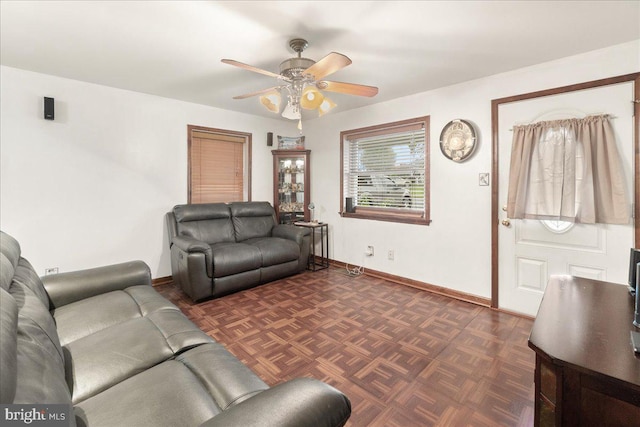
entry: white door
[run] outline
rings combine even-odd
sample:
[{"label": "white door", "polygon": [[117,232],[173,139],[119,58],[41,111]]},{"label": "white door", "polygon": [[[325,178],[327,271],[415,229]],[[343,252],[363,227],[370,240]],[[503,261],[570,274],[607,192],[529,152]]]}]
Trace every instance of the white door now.
[{"label": "white door", "polygon": [[[566,274],[625,284],[628,278],[629,251],[634,242],[633,220],[627,225],[596,224],[592,225],[507,219],[505,211],[500,209],[499,243],[499,308],[535,316],[550,275]],[[506,205],[513,125],[540,121],[607,113],[611,115],[619,152],[621,157],[626,181],[630,213],[632,208],[633,192],[633,105],[633,81],[603,87],[504,104],[499,106],[499,199],[502,207]]]}]

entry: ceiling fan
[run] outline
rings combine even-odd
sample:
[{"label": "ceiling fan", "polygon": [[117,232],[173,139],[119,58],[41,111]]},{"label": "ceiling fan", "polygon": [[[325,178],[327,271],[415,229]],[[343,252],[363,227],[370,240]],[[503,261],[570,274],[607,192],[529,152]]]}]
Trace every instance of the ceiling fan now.
[{"label": "ceiling fan", "polygon": [[223,63],[231,65],[278,79],[282,84],[258,91],[237,96],[233,99],[241,99],[260,95],[260,100],[263,106],[274,113],[279,113],[282,95],[286,95],[287,103],[282,113],[283,117],[294,120],[299,120],[298,128],[301,129],[301,108],[311,110],[317,110],[321,116],[337,105],[324,95],[321,91],[340,93],[359,96],[373,97],[379,92],[377,87],[348,83],[324,80],[329,75],[353,63],[348,57],[340,53],[332,52],[318,61],[301,57],[302,53],[308,46],[308,42],[300,37],[290,40],[289,45],[299,56],[287,59],[280,64],[280,73],[278,74],[230,59],[221,59]]}]

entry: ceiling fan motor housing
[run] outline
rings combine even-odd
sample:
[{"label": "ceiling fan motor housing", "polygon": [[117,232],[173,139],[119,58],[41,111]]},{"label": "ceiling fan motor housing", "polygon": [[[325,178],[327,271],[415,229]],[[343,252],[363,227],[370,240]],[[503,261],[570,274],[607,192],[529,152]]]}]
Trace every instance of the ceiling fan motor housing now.
[{"label": "ceiling fan motor housing", "polygon": [[294,79],[302,76],[302,73],[316,62],[310,59],[301,57],[301,53],[308,47],[308,43],[305,39],[299,38],[295,38],[290,41],[289,45],[298,55],[298,57],[287,59],[280,64],[280,74],[288,79]]},{"label": "ceiling fan motor housing", "polygon": [[297,57],[295,58],[291,58],[284,61],[280,64],[280,74],[288,79],[292,79],[298,76],[302,75],[303,71],[315,64],[315,61],[307,58]]}]

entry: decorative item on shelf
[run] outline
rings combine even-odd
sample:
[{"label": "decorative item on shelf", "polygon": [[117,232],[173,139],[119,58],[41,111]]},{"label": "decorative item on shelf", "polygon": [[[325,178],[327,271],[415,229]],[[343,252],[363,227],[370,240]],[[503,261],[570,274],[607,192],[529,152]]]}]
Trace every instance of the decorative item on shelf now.
[{"label": "decorative item on shelf", "polygon": [[290,137],[282,136],[278,135],[278,149],[283,150],[300,150],[304,149],[305,143],[305,136],[294,137]]},{"label": "decorative item on shelf", "polygon": [[468,159],[473,153],[477,144],[477,139],[475,130],[472,124],[465,120],[459,119],[455,119],[446,124],[443,129],[440,136],[440,148],[443,154],[448,158],[456,162],[462,162]]},{"label": "decorative item on shelf", "polygon": [[291,183],[283,182],[280,187],[278,191],[280,192],[278,193],[286,193],[291,192],[291,188],[292,184]]},{"label": "decorative item on shelf", "polygon": [[279,210],[282,212],[301,212],[304,210],[303,205],[304,207],[303,203],[299,203],[297,202],[295,203],[281,203],[279,206]]},{"label": "decorative item on shelf", "polygon": [[311,222],[316,223],[317,223],[317,219],[314,219],[314,212],[315,206],[313,202],[311,202],[310,204],[309,202],[308,208],[310,212],[310,216]]}]

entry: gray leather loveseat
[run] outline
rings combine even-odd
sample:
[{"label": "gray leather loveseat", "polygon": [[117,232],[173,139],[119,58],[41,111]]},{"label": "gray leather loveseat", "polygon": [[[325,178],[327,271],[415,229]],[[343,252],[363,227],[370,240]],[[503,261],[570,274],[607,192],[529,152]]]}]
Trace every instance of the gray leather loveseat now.
[{"label": "gray leather loveseat", "polygon": [[60,405],[66,409],[66,419],[70,426],[156,427],[221,426],[343,426],[350,414],[350,403],[343,394],[322,382],[307,378],[296,379],[270,388],[222,346],[203,333],[174,306],[152,288],[149,268],[144,262],[138,261],[39,278],[27,260],[21,257],[19,242],[0,231],[0,404],[9,406],[0,415],[0,425],[10,414],[31,413],[30,407],[37,404]]},{"label": "gray leather loveseat", "polygon": [[310,230],[291,225],[277,224],[273,207],[269,202],[235,202],[227,204],[223,203],[177,205],[166,216],[171,256],[172,279],[190,298],[196,301],[224,295],[298,273],[306,268],[309,256]]}]

